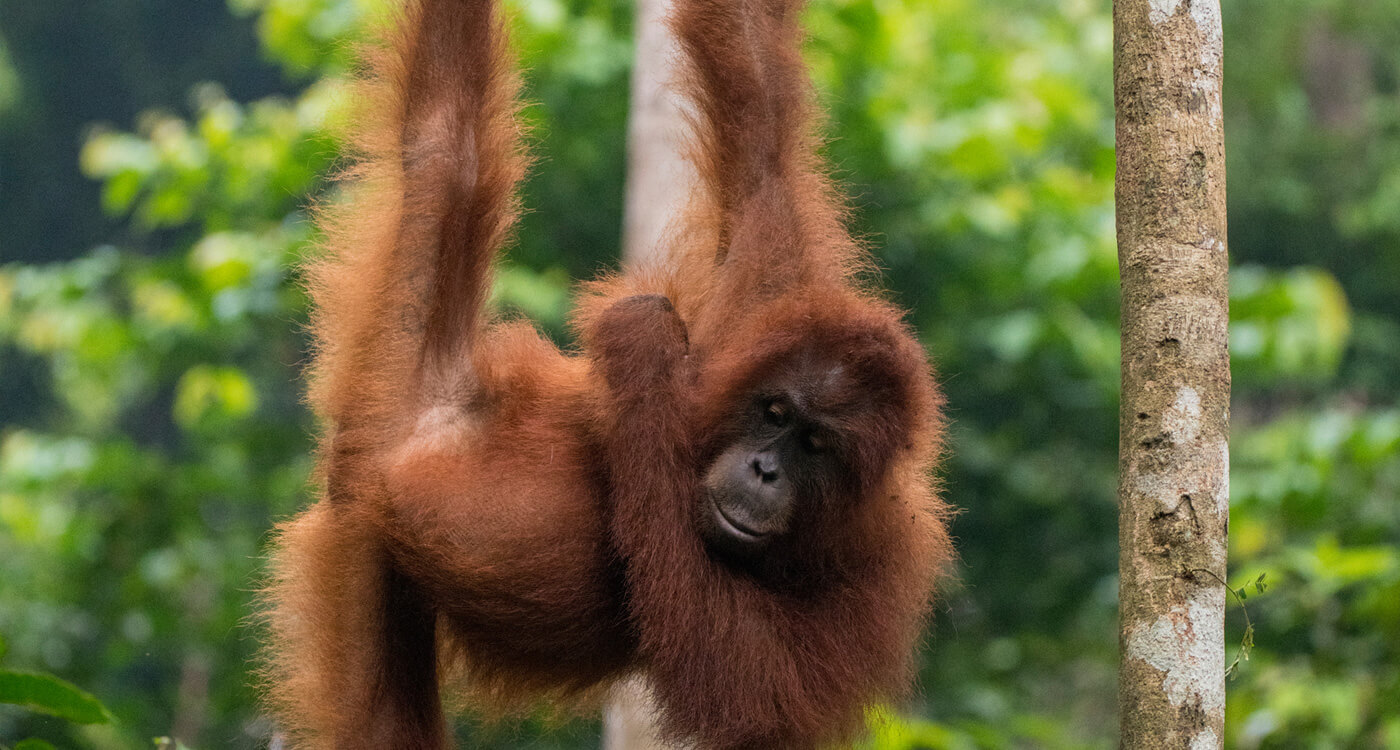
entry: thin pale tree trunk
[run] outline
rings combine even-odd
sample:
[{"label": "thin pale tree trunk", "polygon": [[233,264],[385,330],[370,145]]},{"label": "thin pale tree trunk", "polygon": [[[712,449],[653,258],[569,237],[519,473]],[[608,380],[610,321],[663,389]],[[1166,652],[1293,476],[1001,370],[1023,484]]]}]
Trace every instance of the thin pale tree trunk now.
[{"label": "thin pale tree trunk", "polygon": [[1121,748],[1222,748],[1224,707],[1224,623],[1228,494],[1228,439],[1230,376],[1227,343],[1227,274],[1224,143],[1221,105],[1222,45],[1219,0],[1114,0],[1117,163],[1116,204],[1122,303],[1122,397],[1120,417],[1120,683]]},{"label": "thin pale tree trunk", "polygon": [[[623,259],[630,264],[651,260],[662,251],[668,225],[683,207],[694,176],[682,152],[686,126],[679,103],[670,89],[678,48],[665,22],[671,6],[669,0],[636,0],[636,46],[631,85],[628,132],[628,168],[624,210]],[[603,716],[603,750],[667,750],[667,745],[658,740],[653,703],[648,697],[644,680],[640,676],[615,687]]]},{"label": "thin pale tree trunk", "polygon": [[685,159],[683,151],[687,129],[679,102],[669,85],[676,72],[676,62],[679,50],[665,22],[671,8],[670,0],[636,0],[636,48],[631,83],[628,131],[628,164],[624,211],[623,254],[625,260],[635,262],[647,259],[660,250],[667,226],[685,204],[686,196],[693,181],[693,170]]},{"label": "thin pale tree trunk", "polygon": [[647,694],[644,680],[638,676],[614,688],[604,713],[602,749],[607,750],[672,750],[669,746],[658,739],[654,712],[655,706]]}]

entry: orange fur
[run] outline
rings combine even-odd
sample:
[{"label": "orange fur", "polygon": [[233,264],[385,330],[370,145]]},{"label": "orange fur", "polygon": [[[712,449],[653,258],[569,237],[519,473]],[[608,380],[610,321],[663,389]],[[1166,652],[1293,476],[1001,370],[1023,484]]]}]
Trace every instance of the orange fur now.
[{"label": "orange fur", "polygon": [[[941,440],[940,402],[924,355],[896,309],[854,279],[866,256],[844,229],[844,207],[817,159],[813,98],[800,61],[796,0],[679,0],[672,24],[690,63],[683,90],[696,104],[694,155],[702,186],[673,244],[670,267],[639,268],[589,284],[573,320],[584,343],[583,356],[566,356],[525,325],[490,322],[482,311],[492,264],[517,217],[515,186],[526,166],[516,119],[517,82],[494,0],[411,0],[372,62],[358,99],[369,106],[354,140],[360,157],[346,175],[352,200],[320,214],[328,252],[309,266],[318,346],[310,396],[325,424],[320,463],[326,491],[319,503],[280,529],[267,594],[271,635],[266,673],[271,708],[296,746],[438,748],[448,743],[438,686],[463,668],[477,707],[494,714],[539,698],[568,703],[638,669],[649,675],[669,736],[705,749],[809,748],[851,736],[868,701],[899,696],[912,675],[912,655],[934,580],[950,557],[943,508],[929,474]],[[705,467],[733,435],[736,411],[767,381],[831,373],[810,391],[842,436],[843,482],[803,501],[804,514],[774,562],[755,572],[711,558],[694,527]]]}]

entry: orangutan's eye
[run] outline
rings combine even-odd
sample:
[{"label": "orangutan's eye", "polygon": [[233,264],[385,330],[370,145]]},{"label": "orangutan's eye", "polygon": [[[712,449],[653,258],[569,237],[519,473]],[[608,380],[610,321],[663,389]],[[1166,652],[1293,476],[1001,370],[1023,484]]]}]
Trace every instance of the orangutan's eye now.
[{"label": "orangutan's eye", "polygon": [[770,425],[776,427],[782,427],[786,425],[789,416],[787,406],[776,400],[772,400],[767,403],[764,409],[764,419]]}]

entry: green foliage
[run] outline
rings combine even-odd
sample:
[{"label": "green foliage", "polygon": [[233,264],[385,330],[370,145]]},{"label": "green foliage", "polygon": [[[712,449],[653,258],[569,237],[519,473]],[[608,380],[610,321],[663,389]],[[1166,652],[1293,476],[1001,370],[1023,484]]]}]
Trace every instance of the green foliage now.
[{"label": "green foliage", "polygon": [[19,84],[19,79],[9,55],[7,46],[0,37],[0,118],[4,115],[7,110],[14,106],[20,97]]},{"label": "green foliage", "polygon": [[[98,699],[66,681],[45,673],[0,669],[0,704],[19,707],[26,710],[45,714],[78,724],[105,724],[116,720]],[[25,738],[14,745],[15,750],[52,750],[52,745],[39,738]],[[0,638],[0,657],[4,656],[6,649],[4,641]]]},{"label": "green foliage", "polygon": [[255,15],[258,34],[268,55],[287,70],[302,76],[318,75],[330,71],[343,71],[353,64],[353,48],[348,42],[361,40],[366,19],[371,11],[383,5],[373,0],[229,0],[230,9],[240,15]]},{"label": "green foliage", "polygon": [[1393,499],[1400,496],[1400,413],[1392,408],[1365,410],[1346,403],[1318,411],[1294,408],[1236,440],[1230,553],[1240,580],[1249,580],[1267,570],[1272,587],[1269,595],[1253,606],[1256,644],[1251,663],[1232,684],[1227,709],[1231,745],[1247,747],[1293,747],[1298,737],[1329,747],[1389,747],[1393,710],[1400,696],[1400,555],[1396,543],[1400,512]]},{"label": "green foliage", "polygon": [[1246,266],[1231,270],[1230,302],[1232,314],[1230,333],[1232,372],[1239,385],[1246,386],[1292,381],[1302,383],[1325,383],[1335,377],[1350,338],[1351,312],[1341,286],[1331,274],[1314,268],[1297,267],[1284,272],[1271,272],[1259,266]]},{"label": "green foliage", "polygon": [[1071,738],[1062,723],[1043,716],[1023,714],[1012,717],[1005,723],[996,724],[974,719],[965,719],[944,723],[914,718],[901,717],[885,706],[869,711],[867,723],[870,730],[869,736],[857,746],[858,750],[1008,750],[1021,747],[1031,747],[1055,750],[1081,747],[1082,743]]},{"label": "green foliage", "polygon": [[[127,719],[119,733],[89,737],[98,746],[130,745],[207,711],[221,723],[220,736],[238,736],[253,699],[246,677],[253,641],[235,636],[248,615],[260,542],[272,520],[302,503],[309,471],[309,425],[293,367],[306,356],[300,325],[305,301],[294,276],[293,263],[313,239],[301,208],[334,158],[333,141],[320,133],[335,86],[314,85],[295,101],[272,99],[241,106],[208,85],[196,93],[196,117],[188,122],[166,114],[144,115],[135,134],[99,130],[83,150],[83,168],[103,181],[103,202],[140,232],[160,232],[172,250],[155,257],[105,246],[70,264],[0,268],[0,339],[8,372],[14,363],[36,380],[27,415],[8,423],[0,437],[0,556],[13,562],[0,586],[0,627],[11,633],[16,658],[54,670],[112,699],[113,712]],[[0,717],[0,737],[31,725],[27,719]],[[73,745],[76,738],[44,725],[60,745]]]},{"label": "green foliage", "polygon": [[[0,266],[0,605],[12,663],[56,674],[105,697],[121,725],[82,730],[26,712],[0,711],[0,742],[37,735],[61,747],[132,747],[164,734],[196,746],[253,747],[268,735],[247,682],[256,635],[245,628],[267,528],[307,501],[312,423],[301,402],[305,307],[296,262],[318,243],[304,207],[339,197],[326,178],[337,155],[351,51],[385,15],[383,0],[229,0],[255,27],[268,57],[303,87],[296,95],[241,101],[213,83],[134,120],[134,130],[94,129],[80,157],[121,231],[70,264]],[[872,713],[868,749],[1110,747],[1114,717],[1118,322],[1112,191],[1111,27],[1107,3],[1012,0],[994,6],[961,0],[813,0],[807,54],[832,120],[827,154],[849,186],[858,226],[878,250],[884,283],[906,307],[938,364],[953,422],[945,492],[959,508],[960,579],[941,594],[916,700]],[[1235,379],[1230,587],[1250,608],[1229,627],[1251,656],[1229,684],[1227,742],[1232,748],[1400,747],[1400,471],[1400,146],[1400,13],[1382,3],[1244,0],[1225,4],[1233,272],[1231,338]],[[497,305],[563,339],[570,282],[614,264],[620,225],[632,6],[605,0],[509,1],[533,105],[525,111],[541,161],[526,185],[527,215],[494,290]],[[465,747],[596,747],[595,724],[530,721],[496,731],[461,728]],[[39,84],[0,54],[0,103]]]},{"label": "green foliage", "polygon": [[296,205],[295,198],[315,189],[318,178],[326,169],[335,144],[319,130],[340,87],[331,81],[310,87],[295,103],[272,98],[246,106],[230,101],[217,85],[204,85],[195,92],[196,118],[192,122],[153,112],[141,117],[138,134],[100,131],[88,140],[81,157],[85,174],[103,181],[103,204],[110,214],[129,215],[136,226],[145,230],[183,226],[194,220],[209,230],[228,230],[253,217],[267,219]]},{"label": "green foliage", "polygon": [[96,698],[64,680],[46,674],[16,671],[0,670],[0,703],[19,706],[27,709],[52,715],[78,724],[93,724],[109,722],[114,718]]}]

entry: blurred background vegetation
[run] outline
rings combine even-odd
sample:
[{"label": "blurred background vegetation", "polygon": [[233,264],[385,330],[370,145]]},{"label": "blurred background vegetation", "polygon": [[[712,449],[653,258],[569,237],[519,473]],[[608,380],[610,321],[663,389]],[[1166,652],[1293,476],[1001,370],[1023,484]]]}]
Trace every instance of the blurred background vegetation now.
[{"label": "blurred background vegetation", "polygon": [[[117,721],[89,728],[19,710],[0,710],[0,746],[35,735],[63,747],[141,747],[166,734],[199,748],[254,748],[268,741],[249,683],[251,593],[269,526],[306,503],[312,421],[300,400],[306,313],[295,262],[316,241],[305,212],[310,200],[330,199],[350,50],[378,15],[382,0],[0,0],[0,627],[6,668],[54,673],[99,697]],[[908,307],[940,371],[954,421],[946,493],[956,506],[962,576],[938,602],[917,699],[879,725],[871,744],[883,748],[1107,748],[1115,745],[1117,297],[1112,194],[1111,29],[1108,0],[813,0],[808,56],[833,119],[830,148],[897,298]],[[1258,646],[1229,689],[1227,746],[1238,748],[1400,748],[1400,5],[1386,0],[1230,0],[1224,4],[1235,402],[1231,578],[1236,587],[1267,572],[1270,592],[1249,600]],[[614,0],[510,0],[534,106],[527,110],[543,160],[528,184],[529,215],[498,283],[498,299],[561,336],[570,282],[617,263],[632,7]],[[595,748],[596,722],[529,723],[469,735],[466,747]],[[1244,620],[1232,606],[1229,632],[1238,639]]]}]

